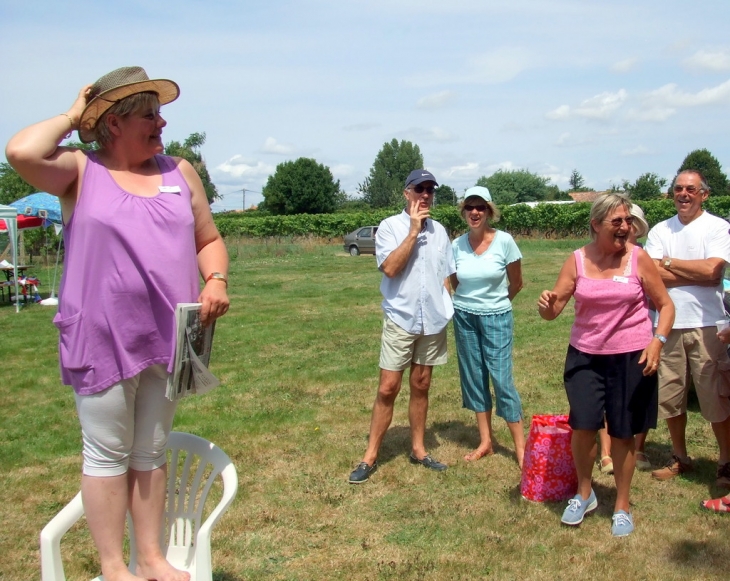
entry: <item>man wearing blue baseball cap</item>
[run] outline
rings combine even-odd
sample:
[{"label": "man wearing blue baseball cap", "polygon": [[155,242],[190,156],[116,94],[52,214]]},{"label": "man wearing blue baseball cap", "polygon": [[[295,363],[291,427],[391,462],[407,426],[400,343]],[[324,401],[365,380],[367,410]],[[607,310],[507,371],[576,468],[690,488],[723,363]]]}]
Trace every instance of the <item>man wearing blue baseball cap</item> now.
[{"label": "man wearing blue baseball cap", "polygon": [[350,475],[349,482],[355,484],[366,482],[377,467],[377,455],[384,436],[391,422],[396,398],[400,390],[405,369],[410,367],[410,389],[409,416],[412,446],[410,462],[441,472],[448,467],[427,454],[424,442],[429,390],[433,366],[445,364],[447,360],[446,327],[453,314],[453,306],[444,282],[456,270],[450,241],[443,226],[429,217],[435,189],[438,185],[434,176],[425,169],[411,171],[406,180],[404,194],[406,205],[404,211],[381,222],[376,235],[376,259],[383,276],[381,284],[383,319],[381,342],[379,386],[372,413],[368,445],[362,460]]}]

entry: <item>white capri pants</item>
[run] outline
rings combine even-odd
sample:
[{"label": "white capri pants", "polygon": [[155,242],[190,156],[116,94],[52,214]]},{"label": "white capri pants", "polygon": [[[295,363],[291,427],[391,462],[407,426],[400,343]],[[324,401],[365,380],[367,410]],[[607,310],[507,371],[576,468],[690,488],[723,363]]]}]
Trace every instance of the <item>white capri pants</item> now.
[{"label": "white capri pants", "polygon": [[150,471],[166,465],[166,445],[171,430],[177,402],[168,400],[165,394],[168,375],[165,365],[159,364],[148,367],[134,377],[120,382],[99,393],[91,395],[75,395],[78,416],[82,427],[83,447],[83,475],[105,477],[124,475],[130,469],[141,471]]}]

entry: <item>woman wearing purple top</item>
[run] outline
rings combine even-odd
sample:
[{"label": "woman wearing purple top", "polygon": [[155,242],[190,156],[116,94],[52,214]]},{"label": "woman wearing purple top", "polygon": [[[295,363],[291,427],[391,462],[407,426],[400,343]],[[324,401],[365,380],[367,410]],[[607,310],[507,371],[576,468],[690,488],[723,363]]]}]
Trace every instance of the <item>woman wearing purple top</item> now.
[{"label": "woman wearing purple top", "polygon": [[[656,373],[663,345],[674,321],[674,306],[651,259],[642,249],[628,241],[633,222],[629,199],[610,193],[599,196],[592,205],[590,216],[590,231],[592,242],[574,252],[564,264],[553,289],[543,291],[537,302],[542,319],[553,320],[562,312],[571,297],[575,297],[575,316],[565,362],[564,381],[570,409],[569,423],[572,428],[572,450],[578,478],[578,492],[564,511],[561,522],[573,526],[579,525],[586,514],[597,509],[597,499],[590,482],[596,451],[595,438],[605,419],[610,437],[616,492],[612,528],[613,536],[626,536],[635,529],[629,505],[630,487],[635,467],[635,435],[657,426],[657,386]],[[647,297],[651,299],[660,314],[655,334],[648,316]]]},{"label": "woman wearing purple top", "polygon": [[[74,388],[83,441],[82,497],[89,528],[100,555],[103,576],[108,581],[151,579],[162,581],[187,581],[189,575],[172,567],[164,557],[159,542],[166,483],[165,449],[176,406],[166,398],[165,390],[175,344],[174,307],[179,302],[202,302],[202,321],[207,325],[228,310],[227,283],[228,260],[225,246],[213,222],[201,180],[187,160],[163,156],[162,131],[166,124],[158,109],[177,98],[180,88],[170,80],[150,80],[141,67],[126,67],[107,74],[92,85],[84,86],[69,111],[21,130],[7,144],[6,157],[23,178],[31,184],[60,198],[63,217],[66,261],[60,292],[59,310],[54,321],[60,332],[59,351],[62,380]],[[126,510],[131,512],[137,539],[137,575],[127,570],[122,552]],[[76,129],[82,142],[96,141],[100,147],[94,153],[58,145]],[[202,274],[205,284],[201,292],[198,275]]]}]

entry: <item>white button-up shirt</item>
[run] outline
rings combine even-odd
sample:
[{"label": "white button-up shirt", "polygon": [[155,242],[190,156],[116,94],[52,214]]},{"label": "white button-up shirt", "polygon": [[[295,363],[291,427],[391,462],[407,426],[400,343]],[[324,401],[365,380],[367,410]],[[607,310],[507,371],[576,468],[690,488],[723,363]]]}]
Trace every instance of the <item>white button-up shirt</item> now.
[{"label": "white button-up shirt", "polygon": [[[430,335],[440,333],[446,326],[454,313],[451,298],[444,285],[445,279],[456,271],[451,243],[443,225],[429,218],[424,229],[419,233],[416,244],[403,270],[394,277],[383,276],[380,289],[383,296],[382,308],[386,316],[408,333]],[[404,211],[381,222],[376,235],[376,258],[379,269],[393,251],[403,243],[410,231],[410,216]]]}]

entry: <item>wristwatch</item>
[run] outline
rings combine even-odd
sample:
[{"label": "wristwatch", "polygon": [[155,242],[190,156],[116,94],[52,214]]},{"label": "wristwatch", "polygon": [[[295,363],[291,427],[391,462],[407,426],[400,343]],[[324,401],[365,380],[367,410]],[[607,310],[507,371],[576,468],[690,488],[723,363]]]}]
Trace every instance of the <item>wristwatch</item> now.
[{"label": "wristwatch", "polygon": [[227,289],[228,284],[228,280],[226,276],[221,273],[217,272],[213,272],[205,279],[205,283],[209,282],[211,280],[219,280],[225,283]]},{"label": "wristwatch", "polygon": [[665,257],[663,261],[663,267],[668,270],[670,267],[672,260],[672,258],[670,257]]},{"label": "wristwatch", "polygon": [[654,338],[657,338],[662,344],[666,344],[667,340],[667,337],[663,335],[659,334],[653,334]]}]

